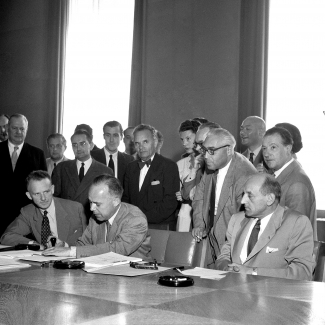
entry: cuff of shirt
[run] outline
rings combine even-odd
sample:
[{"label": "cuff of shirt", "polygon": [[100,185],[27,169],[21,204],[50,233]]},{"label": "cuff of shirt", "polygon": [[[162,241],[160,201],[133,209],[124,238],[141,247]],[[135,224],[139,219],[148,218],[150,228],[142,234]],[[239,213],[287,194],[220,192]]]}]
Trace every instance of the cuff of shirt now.
[{"label": "cuff of shirt", "polygon": [[76,258],[76,246],[71,246],[70,249],[70,257],[72,257]]}]

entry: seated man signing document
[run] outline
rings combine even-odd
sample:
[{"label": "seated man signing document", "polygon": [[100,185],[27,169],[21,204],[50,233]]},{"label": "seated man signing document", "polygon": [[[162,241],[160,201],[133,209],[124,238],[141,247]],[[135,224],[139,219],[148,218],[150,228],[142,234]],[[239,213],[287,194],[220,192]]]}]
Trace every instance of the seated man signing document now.
[{"label": "seated man signing document", "polygon": [[242,203],[245,207],[245,211],[233,215],[229,223],[227,233],[227,241],[223,246],[216,262],[217,269],[256,275],[260,275],[301,280],[311,280],[314,263],[313,256],[313,230],[309,219],[300,213],[279,205],[281,193],[281,187],[274,177],[266,174],[258,174],[248,179],[245,185]]},{"label": "seated man signing document", "polygon": [[109,252],[114,252],[122,255],[138,257],[144,259],[150,258],[150,237],[147,232],[148,230],[148,224],[145,215],[135,206],[121,202],[123,189],[118,179],[114,177],[105,174],[99,176],[94,179],[89,190],[89,198],[91,210],[93,214],[89,221],[89,224],[83,234],[76,242],[76,246],[64,247],[62,241],[58,237],[56,246],[48,249],[42,255],[50,255],[70,257],[85,257],[102,254]]}]

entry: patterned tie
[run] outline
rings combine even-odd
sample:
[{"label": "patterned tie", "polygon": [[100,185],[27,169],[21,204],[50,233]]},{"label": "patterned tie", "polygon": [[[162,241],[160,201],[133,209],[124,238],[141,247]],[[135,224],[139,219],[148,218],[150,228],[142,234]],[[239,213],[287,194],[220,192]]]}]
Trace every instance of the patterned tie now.
[{"label": "patterned tie", "polygon": [[253,249],[255,245],[258,240],[258,236],[260,229],[261,219],[258,219],[258,220],[255,225],[253,229],[252,230],[248,243],[247,250],[247,256],[249,256],[249,255]]},{"label": "patterned tie", "polygon": [[140,170],[141,170],[146,164],[148,168],[151,164],[151,159],[150,159],[146,161],[140,161],[139,159],[138,163]]},{"label": "patterned tie", "polygon": [[41,232],[41,244],[45,247],[43,248],[47,248],[47,240],[50,235],[51,237],[51,231],[48,217],[47,216],[48,212],[45,210],[44,209],[43,216]]},{"label": "patterned tie", "polygon": [[11,159],[13,171],[15,170],[15,168],[18,158],[18,154],[17,152],[19,148],[20,147],[16,146],[15,145],[14,150],[12,154]]},{"label": "patterned tie", "polygon": [[110,155],[109,163],[108,167],[112,169],[113,173],[115,173],[115,169],[114,162],[112,158],[112,155]]},{"label": "patterned tie", "polygon": [[254,161],[253,159],[254,157],[254,153],[252,152],[251,151],[249,160],[253,165]]},{"label": "patterned tie", "polygon": [[83,177],[84,179],[84,163],[81,163],[81,167],[79,171],[79,178],[81,184]]},{"label": "patterned tie", "polygon": [[212,184],[211,191],[210,204],[209,217],[210,215],[209,222],[209,232],[212,227],[213,229],[214,223],[215,209],[216,191],[217,182],[217,178],[219,171],[220,170],[216,170],[212,176]]}]

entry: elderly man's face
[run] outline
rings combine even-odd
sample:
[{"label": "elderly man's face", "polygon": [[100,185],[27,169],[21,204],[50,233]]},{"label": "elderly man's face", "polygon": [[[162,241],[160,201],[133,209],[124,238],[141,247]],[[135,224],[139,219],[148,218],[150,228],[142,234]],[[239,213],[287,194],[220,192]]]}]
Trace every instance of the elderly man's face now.
[{"label": "elderly man's face", "polygon": [[56,138],[51,138],[48,143],[48,149],[50,156],[53,161],[57,161],[61,160],[63,156],[66,149],[66,147],[63,143],[62,139],[58,137]]},{"label": "elderly man's face", "polygon": [[282,137],[276,133],[272,135],[265,136],[263,140],[262,149],[263,155],[265,162],[269,168],[275,171],[281,169],[292,157],[291,153],[292,147],[291,145],[285,146],[283,143]]},{"label": "elderly man's face", "polygon": [[143,130],[135,133],[134,137],[135,147],[139,157],[144,161],[148,160],[152,157],[156,150],[157,146],[157,139],[154,139],[151,132],[148,130]]},{"label": "elderly man's face", "polygon": [[7,127],[8,121],[9,121],[7,117],[3,116],[0,116],[0,141],[4,141],[8,139],[8,134],[6,129]]},{"label": "elderly man's face", "polygon": [[54,188],[54,187],[49,179],[45,178],[46,179],[38,180],[30,180],[29,184],[28,185],[28,192],[25,194],[29,197],[28,198],[32,200],[36,206],[42,209],[47,209],[51,204],[53,198]]},{"label": "elderly man's face", "polygon": [[248,147],[256,145],[261,145],[262,140],[262,136],[260,128],[260,122],[255,120],[256,119],[248,118],[243,121],[243,122],[240,128],[240,135],[242,144]]},{"label": "elderly man's face", "polygon": [[14,117],[13,119],[12,117],[8,125],[8,134],[9,140],[12,144],[17,145],[19,145],[23,143],[26,137],[27,133],[28,124],[26,122],[24,118],[20,117]]}]

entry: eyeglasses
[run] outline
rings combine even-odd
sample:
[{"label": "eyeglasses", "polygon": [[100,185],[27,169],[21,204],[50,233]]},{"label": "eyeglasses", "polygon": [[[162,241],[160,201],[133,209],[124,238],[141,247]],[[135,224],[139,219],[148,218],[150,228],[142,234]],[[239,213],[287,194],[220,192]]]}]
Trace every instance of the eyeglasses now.
[{"label": "eyeglasses", "polygon": [[215,152],[220,149],[230,146],[231,145],[225,145],[221,147],[213,149],[209,149],[205,148],[202,144],[201,147],[201,149],[203,154],[205,155],[206,151],[207,153],[208,151],[209,155],[214,155]]}]

